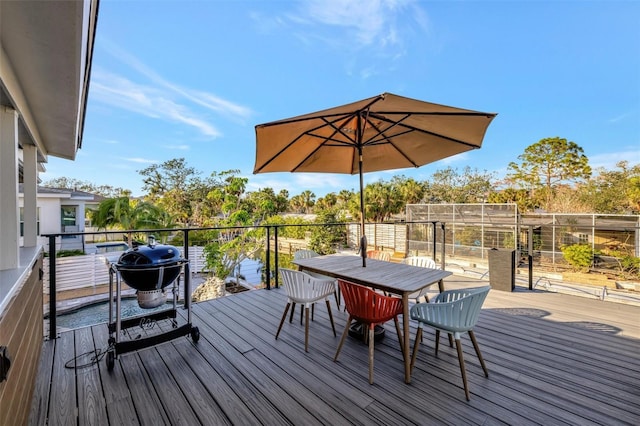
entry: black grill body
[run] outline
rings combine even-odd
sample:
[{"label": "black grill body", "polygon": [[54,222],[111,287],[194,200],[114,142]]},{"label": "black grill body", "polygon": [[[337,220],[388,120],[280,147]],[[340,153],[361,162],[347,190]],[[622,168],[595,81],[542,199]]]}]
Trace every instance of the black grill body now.
[{"label": "black grill body", "polygon": [[175,246],[167,245],[157,244],[155,245],[142,245],[126,251],[121,255],[116,266],[121,275],[122,279],[131,287],[137,290],[144,291],[158,290],[164,288],[169,285],[177,278],[181,271],[181,266],[184,260],[181,258],[179,250]]}]

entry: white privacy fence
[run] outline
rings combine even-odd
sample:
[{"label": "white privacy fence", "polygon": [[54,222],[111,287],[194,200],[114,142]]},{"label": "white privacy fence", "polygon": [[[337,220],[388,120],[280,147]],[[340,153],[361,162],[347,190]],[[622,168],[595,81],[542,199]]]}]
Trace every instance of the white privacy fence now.
[{"label": "white privacy fence", "polygon": [[[93,254],[78,256],[63,257],[56,259],[56,291],[62,291],[104,285],[109,283],[109,262],[116,262],[122,252],[114,252],[106,254]],[[204,247],[192,246],[189,249],[190,272],[197,273],[205,271],[205,264]],[[49,274],[45,273],[43,278],[44,280],[44,292],[49,295]],[[49,271],[49,266],[50,258],[45,257],[43,271]],[[184,252],[183,248],[179,248],[182,256]]]}]

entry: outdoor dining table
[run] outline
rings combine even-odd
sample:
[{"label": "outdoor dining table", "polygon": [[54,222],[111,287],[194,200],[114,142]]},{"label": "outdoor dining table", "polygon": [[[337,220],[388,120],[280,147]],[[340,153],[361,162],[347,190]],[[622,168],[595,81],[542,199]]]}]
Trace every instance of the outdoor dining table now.
[{"label": "outdoor dining table", "polygon": [[444,289],[443,279],[453,273],[443,270],[419,267],[400,263],[371,259],[367,259],[366,267],[362,267],[362,259],[358,256],[334,254],[294,260],[293,262],[300,270],[318,273],[369,287],[401,296],[403,304],[403,337],[401,343],[403,350],[405,377],[405,382],[410,383],[411,379],[410,374],[409,301],[409,295],[437,283],[441,293]]}]

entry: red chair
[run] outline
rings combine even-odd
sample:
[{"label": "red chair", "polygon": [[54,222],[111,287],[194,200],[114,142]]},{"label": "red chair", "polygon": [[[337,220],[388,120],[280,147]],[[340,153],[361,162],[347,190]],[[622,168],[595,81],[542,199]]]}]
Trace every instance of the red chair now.
[{"label": "red chair", "polygon": [[357,321],[368,328],[368,333],[364,333],[365,342],[368,338],[369,350],[369,383],[373,385],[374,335],[374,330],[376,325],[385,323],[391,319],[394,319],[396,329],[401,349],[403,349],[403,341],[399,323],[397,316],[403,313],[402,300],[396,297],[391,297],[382,295],[367,287],[356,284],[346,281],[338,280],[347,311],[349,314],[345,329],[335,355],[334,362],[337,360],[345,339],[349,331],[352,321]]}]

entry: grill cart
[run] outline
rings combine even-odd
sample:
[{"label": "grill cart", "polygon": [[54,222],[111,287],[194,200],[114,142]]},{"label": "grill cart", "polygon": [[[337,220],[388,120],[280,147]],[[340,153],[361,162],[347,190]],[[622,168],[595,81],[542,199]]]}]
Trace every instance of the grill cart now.
[{"label": "grill cart", "polygon": [[[185,274],[189,274],[189,261],[180,256],[179,250],[175,246],[156,244],[154,237],[149,237],[148,245],[142,245],[126,251],[122,254],[117,262],[110,265],[109,296],[109,348],[106,355],[106,360],[109,371],[113,369],[116,357],[121,354],[148,347],[190,334],[193,341],[198,342],[200,336],[199,329],[191,325],[191,308],[189,280],[185,280],[184,305],[187,311],[187,323],[179,326],[177,319],[178,296],[181,273],[184,267]],[[136,291],[138,304],[143,309],[157,308],[163,305],[170,305],[168,309],[156,310],[147,314],[122,318],[121,307],[121,293],[123,281]],[[171,328],[166,332],[150,333],[158,321],[169,321]],[[141,333],[134,338],[125,339],[125,330],[139,326]],[[172,304],[167,303],[167,296],[171,296]]]}]

